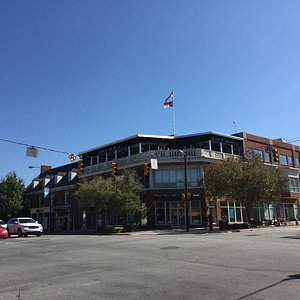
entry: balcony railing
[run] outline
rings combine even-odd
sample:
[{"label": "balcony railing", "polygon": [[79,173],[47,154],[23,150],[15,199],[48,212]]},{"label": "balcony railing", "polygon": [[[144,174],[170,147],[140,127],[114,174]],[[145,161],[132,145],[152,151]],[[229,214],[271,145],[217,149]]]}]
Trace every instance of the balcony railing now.
[{"label": "balcony railing", "polygon": [[[116,160],[119,168],[126,165],[132,165],[154,158],[158,159],[158,162],[167,162],[168,160],[181,159],[183,158],[182,153],[178,150],[175,149],[171,150],[154,150],[141,153],[125,157],[120,158]],[[184,150],[186,153],[188,158],[202,159],[223,160],[227,158],[232,157],[240,158],[240,156],[232,154],[203,149],[186,149]],[[111,169],[111,160],[106,162],[102,162],[98,164],[93,165],[84,167],[84,174],[105,171]]]}]

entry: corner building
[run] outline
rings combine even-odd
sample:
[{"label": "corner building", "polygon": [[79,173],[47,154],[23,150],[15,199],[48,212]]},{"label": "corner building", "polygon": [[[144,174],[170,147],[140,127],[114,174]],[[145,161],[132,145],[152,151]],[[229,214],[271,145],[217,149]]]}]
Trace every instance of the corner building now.
[{"label": "corner building", "polygon": [[[118,167],[118,174],[122,174],[123,169],[134,169],[139,176],[143,178],[144,190],[141,196],[141,200],[146,212],[142,219],[134,222],[151,227],[167,227],[176,228],[185,227],[186,220],[185,201],[181,198],[185,190],[185,165],[187,172],[187,184],[190,197],[189,202],[188,220],[191,227],[206,225],[206,218],[209,212],[213,215],[214,222],[220,219],[220,211],[214,203],[207,202],[200,186],[203,175],[203,167],[207,164],[234,156],[241,157],[243,153],[243,137],[223,134],[211,131],[197,134],[181,136],[167,136],[145,135],[139,134],[80,153],[84,163],[84,173],[79,176],[79,180],[83,178],[91,178],[99,175],[110,178],[112,169],[112,162],[116,162]],[[81,210],[82,217],[85,221],[84,227],[96,228],[97,224],[101,223],[102,216],[96,215],[93,211]],[[158,169],[149,169],[149,176],[144,176],[144,166],[145,162],[149,163],[151,159],[157,159]],[[186,155],[186,166],[184,160],[183,150]],[[114,222],[119,223],[117,216]],[[129,216],[127,216],[127,223],[129,222]]]}]

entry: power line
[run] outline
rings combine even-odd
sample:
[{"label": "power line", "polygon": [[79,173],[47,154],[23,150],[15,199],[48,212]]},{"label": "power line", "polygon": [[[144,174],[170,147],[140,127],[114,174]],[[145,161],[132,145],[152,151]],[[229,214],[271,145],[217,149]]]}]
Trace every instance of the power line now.
[{"label": "power line", "polygon": [[0,138],[0,142],[1,141],[14,144],[21,145],[28,147],[30,147],[39,149],[58,153],[67,154],[68,156],[69,152],[62,151],[49,148],[38,146],[33,145],[19,142],[5,139]]}]

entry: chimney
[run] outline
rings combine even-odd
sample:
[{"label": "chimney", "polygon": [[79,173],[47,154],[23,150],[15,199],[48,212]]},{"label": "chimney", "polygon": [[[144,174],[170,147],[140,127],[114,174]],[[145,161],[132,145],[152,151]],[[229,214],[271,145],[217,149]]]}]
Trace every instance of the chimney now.
[{"label": "chimney", "polygon": [[41,174],[44,174],[46,171],[51,170],[52,167],[50,166],[45,165],[41,165]]}]

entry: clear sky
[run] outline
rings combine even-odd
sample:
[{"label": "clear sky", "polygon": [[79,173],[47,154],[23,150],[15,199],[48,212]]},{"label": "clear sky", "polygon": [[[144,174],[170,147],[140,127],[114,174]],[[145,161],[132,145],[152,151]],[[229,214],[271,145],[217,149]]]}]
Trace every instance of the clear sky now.
[{"label": "clear sky", "polygon": [[[163,109],[163,101],[171,91],[175,92],[176,131],[178,135],[215,131],[227,134],[234,133],[234,121],[237,130],[271,138],[283,137],[289,140],[300,137],[299,127],[300,71],[300,0],[293,0],[214,0],[150,0],[18,0],[20,1],[0,1],[0,95],[1,103],[0,138],[62,151],[76,153],[139,133],[165,135],[173,134],[172,109]],[[68,155],[40,150],[38,158],[27,157],[25,146],[0,141],[0,177],[4,177],[9,171],[14,171],[28,183],[40,172],[27,166],[50,165],[54,167],[68,163]]]}]

